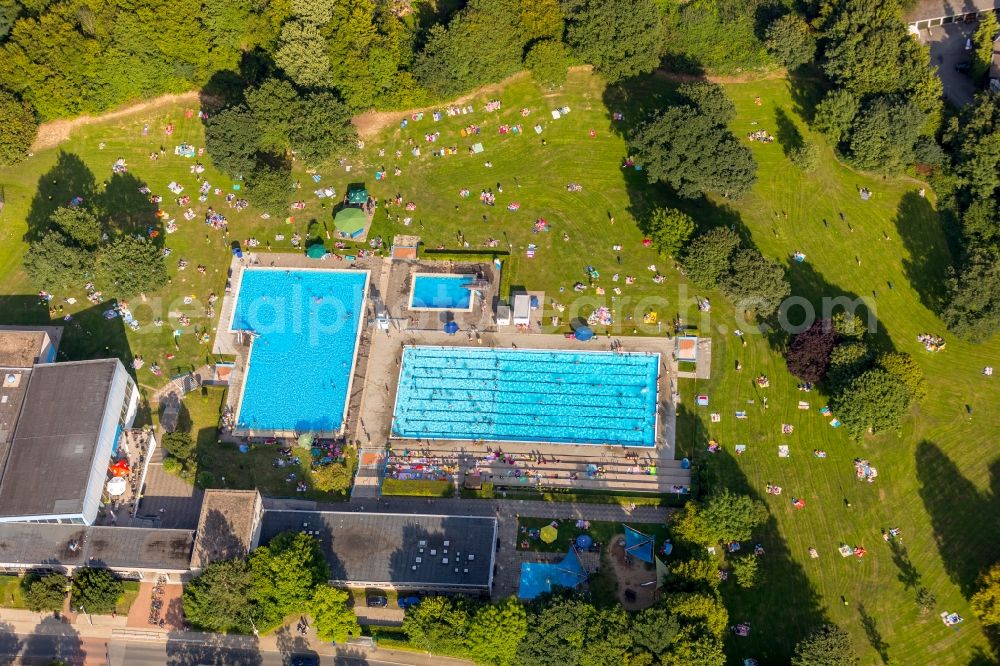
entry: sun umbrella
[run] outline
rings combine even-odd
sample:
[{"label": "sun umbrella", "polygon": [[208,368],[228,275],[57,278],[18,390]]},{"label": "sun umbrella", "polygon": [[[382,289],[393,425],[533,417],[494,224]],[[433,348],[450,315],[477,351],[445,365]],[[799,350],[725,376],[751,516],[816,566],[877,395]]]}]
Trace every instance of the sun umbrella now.
[{"label": "sun umbrella", "polygon": [[107,482],[107,489],[110,496],[119,496],[125,493],[127,486],[127,480],[123,477],[115,477]]},{"label": "sun umbrella", "polygon": [[317,243],[309,246],[306,253],[309,258],[316,259],[322,259],[327,253],[325,246],[321,243]]},{"label": "sun umbrella", "polygon": [[575,336],[577,340],[583,341],[587,341],[593,338],[594,334],[592,329],[587,326],[583,326],[575,330]]},{"label": "sun umbrella", "polygon": [[593,540],[591,536],[587,534],[582,534],[576,537],[576,543],[577,547],[583,550],[589,549],[593,544]]},{"label": "sun umbrella", "polygon": [[348,207],[341,210],[335,215],[334,222],[337,230],[351,236],[356,234],[363,230],[367,221],[367,216],[363,210],[359,208]]},{"label": "sun umbrella", "polygon": [[447,334],[452,335],[456,334],[459,329],[457,322],[453,321],[449,321],[444,325],[443,329]]},{"label": "sun umbrella", "polygon": [[540,531],[540,538],[543,542],[548,543],[553,543],[557,539],[558,535],[557,529],[551,525],[547,525],[542,527]]}]

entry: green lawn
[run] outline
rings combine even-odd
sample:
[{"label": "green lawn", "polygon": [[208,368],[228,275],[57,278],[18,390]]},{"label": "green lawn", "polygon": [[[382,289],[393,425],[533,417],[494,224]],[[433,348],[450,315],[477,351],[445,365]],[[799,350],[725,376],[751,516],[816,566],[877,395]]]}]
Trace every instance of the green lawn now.
[{"label": "green lawn", "polygon": [[26,608],[21,587],[22,577],[13,575],[4,575],[0,577],[0,606],[8,608],[21,609]]},{"label": "green lawn", "polygon": [[[420,234],[427,248],[461,249],[459,231],[475,250],[490,236],[510,251],[503,284],[541,290],[564,306],[560,326],[602,304],[614,309],[613,333],[658,333],[638,322],[649,307],[666,323],[677,315],[713,339],[712,380],[681,380],[678,451],[701,460],[704,484],[744,489],[766,499],[772,518],[758,539],[766,548],[763,585],[750,593],[723,586],[734,621],[751,620],[752,635],[729,644],[731,658],[755,657],[763,663],[785,663],[794,643],[819,622],[833,621],[849,629],[864,663],[967,663],[989,647],[967,604],[978,571],[1000,558],[999,449],[992,434],[1000,431],[999,390],[980,370],[1000,357],[1000,338],[975,347],[950,337],[932,311],[951,260],[932,192],[921,199],[918,181],[857,174],[837,163],[828,147],[805,129],[800,110],[810,97],[781,80],[727,85],[739,112],[732,129],[740,136],[761,128],[779,138],[774,144],[750,144],[760,166],[758,186],[742,201],[671,202],[664,190],[646,185],[642,173],[620,168],[627,151],[622,132],[671,97],[671,83],[656,77],[612,91],[584,71],[573,71],[562,90],[544,95],[524,76],[498,92],[472,98],[478,109],[491,96],[504,100],[501,112],[422,120],[369,137],[352,170],[322,168],[323,183],[343,192],[347,182],[363,180],[379,199],[397,194],[417,205],[408,228],[379,208],[372,235]],[[757,335],[750,323],[739,321],[721,295],[690,289],[668,261],[644,247],[635,220],[658,203],[673,203],[692,213],[701,226],[732,225],[752,239],[765,255],[787,264],[794,294],[817,307],[824,297],[866,297],[877,314],[879,341],[914,356],[929,377],[930,395],[906,421],[902,432],[854,443],[817,414],[826,396],[800,393],[784,367],[777,336]],[[196,119],[186,120],[178,107],[80,128],[61,149],[79,156],[98,182],[109,179],[112,160],[124,155],[133,174],[171,202],[165,184],[177,179],[190,191],[196,186],[187,161],[172,156],[149,162],[149,150],[187,140],[201,146],[202,134]],[[46,175],[56,163],[57,151],[42,151],[18,169],[0,170],[7,204],[0,218],[0,275],[8,295],[0,304],[0,320],[13,322],[48,322],[20,268],[28,217],[69,197],[68,178]],[[172,283],[143,306],[131,303],[140,321],[149,322],[157,312],[188,312],[195,326],[207,325],[200,308],[184,307],[180,297],[222,292],[229,253],[220,236],[200,226],[204,206],[194,206],[200,216],[169,237]],[[63,339],[66,357],[140,353],[174,373],[200,366],[210,354],[188,334],[174,351],[168,329],[148,326],[126,336],[98,313],[69,308],[78,315]],[[266,449],[243,456],[206,436],[202,462],[233,486],[277,489]],[[330,215],[308,192],[313,184],[305,179],[307,208],[290,227],[281,219],[261,220],[253,210],[230,215],[232,238],[253,236],[287,250],[273,235],[302,229],[309,218]],[[797,133],[820,144],[823,160],[815,172],[805,176],[782,155]],[[214,427],[221,395],[197,407],[187,401],[196,433]],[[855,482],[851,460],[865,456],[880,470],[874,485]],[[588,265],[598,270],[605,294],[572,292]],[[131,209],[129,189],[117,183],[105,204],[120,216]],[[934,612],[921,616],[915,602],[915,578],[938,598]],[[915,340],[923,332],[947,335],[947,351],[929,355]],[[892,554],[879,535],[885,527],[901,527],[907,552]],[[762,372],[771,378],[766,413],[751,378]],[[839,558],[835,548],[844,542],[869,549],[865,559]],[[176,272],[175,259],[209,265],[208,275]],[[945,627],[936,616],[947,609],[967,618],[957,631]],[[702,316],[692,304],[695,294],[711,298],[712,312]],[[497,124],[524,123],[523,135],[498,135]],[[457,130],[475,122],[484,128],[479,138],[460,138]],[[476,197],[486,187],[498,194],[496,207],[485,207]],[[712,437],[725,449],[708,460],[703,448]],[[429,150],[456,145],[458,155],[431,158]],[[139,381],[146,388],[164,382],[142,369]],[[779,498],[762,493],[767,481],[786,488]],[[179,129],[168,141],[159,129],[169,118]],[[638,277],[635,286],[611,281],[613,273]],[[533,222],[543,216],[552,230],[533,234]],[[651,263],[667,277],[663,285],[652,284]],[[861,185],[873,189],[873,199],[863,203],[856,192]],[[694,407],[697,393],[710,394],[711,407]],[[208,181],[229,189],[206,161]],[[571,113],[553,121],[548,111],[568,105]],[[375,183],[374,170],[384,164],[390,177]],[[777,458],[777,445],[790,444],[791,458]],[[738,327],[748,332],[745,348],[731,332]],[[792,496],[807,500],[803,511],[791,508]],[[782,422],[796,426],[791,437],[779,434]],[[483,142],[484,153],[468,155],[472,142]],[[408,138],[422,149],[421,157],[410,156]],[[789,261],[796,250],[808,255],[803,264]],[[424,133],[441,131],[438,142],[426,143]],[[737,443],[748,444],[746,455],[732,456]],[[746,409],[751,418],[737,421],[732,412]],[[154,129],[147,139],[140,134],[143,121]],[[812,403],[809,412],[796,409],[799,399]],[[826,460],[811,457],[818,447],[828,452]],[[537,245],[534,259],[525,256],[528,243]],[[626,114],[623,123],[610,120],[615,110]],[[567,192],[567,183],[580,183],[583,191]],[[723,414],[719,424],[708,419],[713,410]],[[40,184],[45,194],[31,208]]]},{"label": "green lawn", "polygon": [[433,497],[451,497],[453,492],[453,486],[451,482],[446,480],[405,480],[386,478],[382,484],[382,494],[389,496],[410,496]]},{"label": "green lawn", "polygon": [[123,595],[118,601],[115,608],[115,613],[119,615],[127,615],[132,605],[138,596],[140,587],[140,582],[132,580],[123,581],[124,591]]},{"label": "green lawn", "polygon": [[[248,453],[241,453],[237,444],[220,441],[218,434],[219,417],[225,405],[226,390],[218,387],[204,387],[185,396],[178,421],[178,429],[189,433],[196,440],[197,461],[195,477],[204,473],[208,475],[202,479],[207,487],[248,489],[257,488],[270,496],[285,496],[322,501],[345,501],[350,493],[329,493],[310,489],[304,493],[296,493],[296,481],[310,476],[310,452],[297,448],[293,454],[301,459],[298,465],[293,463],[280,467],[273,465],[279,455],[276,447],[267,445],[253,446]],[[357,452],[351,447],[346,454],[348,465],[353,472],[357,463]],[[289,474],[295,474],[295,480],[288,481]]]},{"label": "green lawn", "polygon": [[[658,548],[669,535],[666,524],[626,523],[603,521],[591,521],[588,529],[576,528],[576,520],[566,519],[559,521],[557,539],[551,543],[546,543],[539,539],[531,539],[524,530],[539,529],[550,524],[551,520],[543,518],[518,517],[518,538],[517,549],[538,552],[565,552],[576,537],[585,533],[590,535],[595,541],[607,544],[614,536],[623,534],[623,524],[627,524],[637,530],[654,537]],[[522,547],[525,541],[528,545],[527,549]]]}]

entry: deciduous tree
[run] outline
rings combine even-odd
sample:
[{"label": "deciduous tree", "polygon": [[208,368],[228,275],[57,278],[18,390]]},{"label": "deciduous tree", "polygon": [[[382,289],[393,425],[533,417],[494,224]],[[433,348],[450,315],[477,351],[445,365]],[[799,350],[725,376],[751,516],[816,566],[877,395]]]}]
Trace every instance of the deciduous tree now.
[{"label": "deciduous tree", "polygon": [[346,590],[337,589],[326,584],[320,584],[315,590],[309,605],[309,611],[319,638],[324,641],[344,642],[350,638],[360,636],[361,630],[356,615],[348,603],[350,596]]},{"label": "deciduous tree", "polygon": [[250,599],[254,605],[254,612],[260,615],[254,619],[262,630],[275,626],[286,616],[306,608],[317,586],[326,582],[329,576],[318,539],[300,532],[285,532],[275,537],[265,546],[258,548],[251,553],[249,563],[252,580]]},{"label": "deciduous tree", "polygon": [[858,661],[849,634],[837,625],[827,624],[817,629],[797,644],[792,661],[792,666],[854,666]]},{"label": "deciduous tree", "polygon": [[727,197],[740,198],[750,190],[757,179],[757,166],[749,149],[738,141],[733,134],[710,117],[687,105],[668,107],[663,113],[639,127],[630,141],[637,163],[642,165],[650,182],[663,181],[681,196],[689,198],[699,197],[703,192],[715,192]]},{"label": "deciduous tree", "polygon": [[676,209],[659,208],[653,211],[649,223],[649,234],[656,249],[665,256],[677,257],[695,232],[695,222],[688,214]]},{"label": "deciduous tree", "polygon": [[837,339],[837,335],[830,320],[826,319],[820,319],[813,323],[810,327],[793,337],[786,356],[786,364],[790,372],[801,380],[808,382],[817,382],[825,376],[833,349]]},{"label": "deciduous tree", "polygon": [[798,14],[790,13],[775,19],[767,28],[765,42],[768,52],[781,64],[789,69],[794,69],[812,61],[816,50],[816,40],[808,24]]},{"label": "deciduous tree", "polygon": [[252,613],[249,603],[253,581],[249,567],[244,558],[210,563],[197,577],[184,585],[183,600],[184,618],[194,626],[207,631],[227,633],[232,632],[248,633],[252,628],[251,619]]},{"label": "deciduous tree", "polygon": [[167,274],[162,252],[158,246],[145,238],[125,235],[102,247],[97,256],[96,277],[104,290],[117,296],[128,298],[137,294],[158,290],[167,282]]},{"label": "deciduous tree", "polygon": [[70,244],[69,239],[58,231],[49,231],[39,240],[29,244],[23,260],[25,270],[31,280],[36,286],[48,290],[64,289],[78,287],[92,275],[94,259],[93,253]]},{"label": "deciduous tree", "polygon": [[736,114],[735,106],[725,93],[724,89],[717,84],[706,82],[682,83],[678,88],[677,92],[688,100],[703,114],[720,126],[725,126],[735,118]]},{"label": "deciduous tree", "polygon": [[18,163],[26,157],[36,135],[38,124],[31,105],[5,90],[0,89],[0,165],[12,165]]},{"label": "deciduous tree", "polygon": [[740,245],[740,238],[733,230],[723,227],[716,227],[694,239],[686,250],[682,263],[685,275],[694,284],[702,288],[714,288],[718,286],[720,279],[730,266],[730,259]]},{"label": "deciduous tree", "polygon": [[970,74],[974,80],[981,80],[988,72],[992,62],[994,47],[994,40],[1000,29],[1000,25],[995,14],[988,10],[979,17],[979,23],[972,37],[973,44],[972,59]]},{"label": "deciduous tree", "polygon": [[759,316],[766,317],[775,313],[784,299],[791,293],[791,288],[782,266],[765,258],[754,248],[741,248],[732,256],[729,271],[722,276],[720,283],[728,298],[743,310],[756,312]]},{"label": "deciduous tree", "polygon": [[83,567],[75,570],[73,574],[71,601],[72,609],[83,609],[86,613],[103,614],[111,613],[124,592],[123,583],[110,570],[101,568]]},{"label": "deciduous tree", "polygon": [[511,597],[498,603],[481,606],[472,617],[469,624],[467,639],[469,653],[484,663],[495,664],[502,666],[516,663],[517,651],[528,630],[528,618],[524,608],[515,598]]},{"label": "deciduous tree", "polygon": [[87,250],[95,250],[100,243],[105,230],[103,225],[94,213],[85,207],[59,207],[52,215],[50,219],[51,226],[59,230],[78,246]]},{"label": "deciduous tree", "polygon": [[880,368],[873,368],[863,372],[847,384],[845,388],[832,397],[831,406],[849,434],[856,439],[860,439],[867,432],[879,433],[885,431],[899,429],[902,418],[910,404],[909,392],[901,380]]},{"label": "deciduous tree", "polygon": [[964,266],[948,280],[948,304],[942,314],[942,318],[950,330],[960,337],[973,342],[982,342],[994,335],[1000,328],[1000,258],[994,253],[981,250],[973,250]]},{"label": "deciduous tree", "polygon": [[832,89],[824,97],[816,106],[813,121],[813,127],[827,137],[832,145],[837,146],[847,137],[858,110],[859,104],[857,99],[850,91],[843,89]]},{"label": "deciduous tree", "polygon": [[993,566],[980,578],[978,591],[971,598],[972,609],[983,624],[989,626],[995,626],[1000,625],[1000,563]]},{"label": "deciduous tree", "polygon": [[654,0],[618,0],[614,3],[601,0],[562,0],[562,6],[567,19],[566,41],[581,58],[590,64],[611,83],[652,71],[659,65],[663,47],[663,31],[658,8]]},{"label": "deciduous tree", "polygon": [[566,81],[569,54],[565,45],[560,41],[552,39],[546,39],[537,42],[531,47],[525,58],[525,66],[530,70],[534,80],[543,86],[551,88],[561,86]]}]

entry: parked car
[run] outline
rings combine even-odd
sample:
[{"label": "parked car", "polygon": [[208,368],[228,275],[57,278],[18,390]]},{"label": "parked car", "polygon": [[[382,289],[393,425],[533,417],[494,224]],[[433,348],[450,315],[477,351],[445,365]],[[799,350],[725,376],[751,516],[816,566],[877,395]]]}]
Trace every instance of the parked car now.
[{"label": "parked car", "polygon": [[319,657],[314,655],[293,655],[290,660],[291,666],[319,666],[320,662]]},{"label": "parked car", "polygon": [[366,605],[369,607],[386,607],[388,604],[388,599],[384,596],[379,596],[371,595],[366,597]]},{"label": "parked car", "polygon": [[400,609],[405,610],[409,608],[418,606],[421,601],[420,597],[416,596],[409,596],[405,597],[399,597],[397,603]]}]

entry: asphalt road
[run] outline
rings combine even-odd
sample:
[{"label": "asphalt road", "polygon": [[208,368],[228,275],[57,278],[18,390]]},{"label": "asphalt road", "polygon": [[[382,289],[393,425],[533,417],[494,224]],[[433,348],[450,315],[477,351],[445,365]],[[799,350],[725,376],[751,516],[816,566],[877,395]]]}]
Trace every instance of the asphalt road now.
[{"label": "asphalt road", "polygon": [[[54,661],[64,662],[70,666],[235,666],[288,666],[292,658],[304,654],[317,658],[322,666],[425,666],[436,659],[417,653],[372,654],[359,650],[348,649],[340,655],[318,655],[314,652],[306,653],[250,649],[186,640],[150,641],[115,638],[109,642],[99,638],[81,637],[75,633],[57,634],[36,634],[25,635],[6,634],[0,644],[0,666],[15,664],[47,666]],[[446,662],[459,663],[456,659]]]}]

